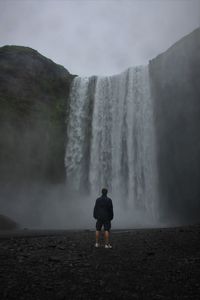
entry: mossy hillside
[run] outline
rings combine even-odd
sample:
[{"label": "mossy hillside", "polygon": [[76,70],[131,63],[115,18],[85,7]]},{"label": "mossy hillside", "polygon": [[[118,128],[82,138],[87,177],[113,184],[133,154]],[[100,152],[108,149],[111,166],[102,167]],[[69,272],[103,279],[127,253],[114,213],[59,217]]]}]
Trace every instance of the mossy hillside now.
[{"label": "mossy hillside", "polygon": [[0,91],[0,163],[1,167],[0,176],[1,180],[8,181],[19,181],[40,180],[58,182],[64,179],[64,158],[66,131],[66,113],[67,99],[72,78],[68,71],[43,56],[31,48],[15,46],[5,46],[0,49],[0,78],[1,82]]}]

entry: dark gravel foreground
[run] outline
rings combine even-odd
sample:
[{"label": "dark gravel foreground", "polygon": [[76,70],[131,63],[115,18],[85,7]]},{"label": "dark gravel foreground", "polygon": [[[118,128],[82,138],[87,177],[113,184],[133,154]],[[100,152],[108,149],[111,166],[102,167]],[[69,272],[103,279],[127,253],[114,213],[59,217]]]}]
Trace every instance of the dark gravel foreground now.
[{"label": "dark gravel foreground", "polygon": [[200,299],[200,226],[190,226],[186,227],[159,229],[141,229],[116,231],[112,231],[112,239],[113,249],[94,248],[94,231],[40,231],[36,232],[27,230],[15,232],[9,235],[5,233],[0,233],[0,252],[1,256],[0,265],[0,299],[23,299],[30,300],[57,299],[61,300],[68,299],[174,299]]}]

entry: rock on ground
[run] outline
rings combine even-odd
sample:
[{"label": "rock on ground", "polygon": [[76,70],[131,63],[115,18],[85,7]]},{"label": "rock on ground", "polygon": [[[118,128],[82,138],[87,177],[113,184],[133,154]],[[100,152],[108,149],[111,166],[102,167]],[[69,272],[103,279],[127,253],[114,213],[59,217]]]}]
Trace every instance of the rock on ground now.
[{"label": "rock on ground", "polygon": [[112,231],[112,239],[113,249],[106,249],[102,246],[98,249],[94,248],[94,231],[48,231],[33,232],[28,230],[14,233],[0,233],[0,240],[0,299],[29,299],[55,299],[141,299],[200,299],[200,226],[189,226],[185,227],[158,229],[143,229]]}]

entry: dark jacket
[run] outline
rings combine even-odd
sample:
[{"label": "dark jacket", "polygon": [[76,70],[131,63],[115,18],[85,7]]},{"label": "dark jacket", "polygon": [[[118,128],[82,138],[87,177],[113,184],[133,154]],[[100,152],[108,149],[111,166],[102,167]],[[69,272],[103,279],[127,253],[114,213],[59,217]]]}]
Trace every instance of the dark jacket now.
[{"label": "dark jacket", "polygon": [[106,196],[102,195],[101,197],[97,199],[95,205],[93,215],[94,218],[100,220],[105,221],[109,221],[113,219],[113,209],[112,200]]}]

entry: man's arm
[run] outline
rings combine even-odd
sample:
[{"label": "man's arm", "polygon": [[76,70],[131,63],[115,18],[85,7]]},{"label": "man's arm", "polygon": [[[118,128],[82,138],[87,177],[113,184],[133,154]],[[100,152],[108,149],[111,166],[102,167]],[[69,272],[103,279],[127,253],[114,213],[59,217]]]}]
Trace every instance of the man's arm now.
[{"label": "man's arm", "polygon": [[114,216],[113,207],[112,201],[110,198],[110,209],[109,214],[110,216],[110,220],[112,220]]},{"label": "man's arm", "polygon": [[97,218],[97,200],[96,200],[93,212],[93,216],[96,220]]}]

